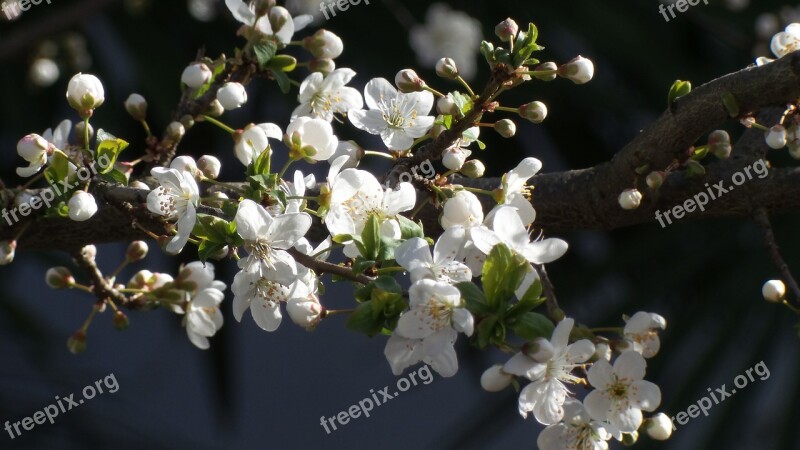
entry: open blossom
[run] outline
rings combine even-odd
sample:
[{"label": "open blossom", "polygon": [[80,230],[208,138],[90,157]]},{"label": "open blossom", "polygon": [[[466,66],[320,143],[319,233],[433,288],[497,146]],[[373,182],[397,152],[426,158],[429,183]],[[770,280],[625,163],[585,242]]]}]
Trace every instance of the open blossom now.
[{"label": "open blossom", "polygon": [[595,389],[584,398],[584,405],[594,420],[607,421],[622,432],[631,432],[637,430],[643,421],[642,410],[652,412],[658,407],[661,401],[661,391],[654,383],[644,380],[646,364],[645,359],[638,353],[634,351],[626,351],[617,358],[613,366],[607,361],[603,359],[596,361],[588,372],[588,380]]},{"label": "open blossom", "polygon": [[461,11],[452,10],[447,4],[437,2],[432,4],[427,11],[424,25],[413,27],[410,33],[410,42],[421,64],[429,68],[434,68],[441,57],[447,57],[455,61],[460,73],[464,78],[469,79],[475,75],[477,68],[477,50],[482,39],[482,27],[478,20]]},{"label": "open blossom", "polygon": [[780,58],[800,48],[800,23],[792,23],[785,28],[785,30],[774,35],[771,41],[770,48],[773,53],[776,57]]},{"label": "open blossom", "polygon": [[435,117],[428,115],[433,106],[433,95],[429,91],[406,93],[401,93],[384,78],[374,78],[365,87],[365,99],[369,110],[357,109],[351,109],[347,114],[354,126],[371,134],[380,135],[384,143],[389,149],[398,150],[405,150],[411,147],[415,139],[424,136],[434,124]]},{"label": "open blossom", "polygon": [[630,319],[628,319],[624,328],[624,337],[633,342],[633,350],[641,354],[647,359],[656,355],[660,348],[660,342],[658,334],[658,329],[666,329],[666,320],[659,314],[643,312],[636,312]]},{"label": "open blossom", "polygon": [[529,179],[538,173],[542,166],[541,160],[531,157],[527,157],[520,162],[514,169],[503,175],[502,179],[501,188],[503,192],[503,204],[517,208],[520,217],[526,226],[534,222],[536,215],[535,211],[529,200],[529,189],[526,185]]},{"label": "open blossom", "polygon": [[163,216],[168,220],[177,219],[177,234],[167,243],[166,252],[173,254],[177,254],[183,249],[195,225],[196,219],[196,210],[199,200],[199,190],[193,174],[172,168],[168,169],[157,167],[152,169],[151,174],[159,182],[160,186],[148,194],[147,201],[148,210],[153,213]]},{"label": "open blossom", "polygon": [[[273,38],[283,45],[288,45],[296,31],[300,31],[313,21],[313,17],[309,15],[303,15],[292,18],[288,11],[284,8],[279,6],[271,7],[269,15],[261,17],[257,19],[254,2],[246,2],[243,0],[225,0],[226,5],[236,20],[248,27],[250,27],[265,36]],[[289,18],[291,20],[275,20],[282,25],[278,29],[274,29],[269,16],[277,16]]]},{"label": "open blossom", "polygon": [[243,165],[247,166],[263,152],[269,144],[269,139],[281,140],[283,135],[282,131],[278,125],[271,123],[263,123],[257,125],[251,123],[239,132],[234,134],[234,151],[235,155]]},{"label": "open blossom", "polygon": [[491,220],[492,229],[476,228],[471,231],[473,241],[478,249],[488,255],[493,247],[499,243],[503,243],[533,264],[542,264],[551,262],[563,256],[569,246],[566,242],[557,238],[551,238],[531,241],[516,209],[509,206],[503,206],[497,209]]},{"label": "open blossom", "polygon": [[472,230],[478,228],[487,228],[483,225],[484,217],[482,205],[476,195],[467,191],[459,191],[445,202],[441,219],[441,225],[446,230],[453,228],[463,228],[467,239],[458,256],[457,260],[463,260],[470,269],[473,276],[480,276],[486,256],[482,251],[475,246],[472,240]]},{"label": "open blossom", "polygon": [[34,175],[47,164],[49,154],[53,152],[54,147],[46,139],[39,135],[35,134],[29,134],[21,139],[17,145],[17,151],[19,155],[29,163],[29,167],[22,167],[15,170],[20,177],[29,177]]},{"label": "open blossom", "polygon": [[474,325],[473,317],[466,308],[458,289],[450,285],[425,279],[413,284],[409,290],[410,310],[401,316],[394,332],[388,341],[384,351],[394,374],[399,375],[408,367],[422,361],[429,365],[443,377],[454,376],[458,369],[457,357],[453,347],[459,331],[471,337]]},{"label": "open blossom", "polygon": [[504,365],[503,370],[508,373],[525,377],[533,381],[520,391],[519,402],[519,412],[525,418],[529,412],[533,412],[535,419],[545,425],[551,425],[559,422],[564,416],[563,406],[569,392],[564,383],[577,383],[581,379],[571,373],[596,352],[591,341],[584,339],[569,345],[569,336],[574,324],[574,319],[568,318],[563,320],[557,325],[549,342],[547,356],[550,358],[541,358],[537,361],[524,352],[517,353]]},{"label": "open blossom", "polygon": [[471,280],[472,276],[470,269],[463,263],[455,260],[465,241],[465,230],[461,228],[452,228],[445,231],[439,238],[434,247],[432,256],[428,243],[423,239],[417,237],[409,239],[398,247],[395,251],[395,258],[398,264],[410,272],[412,283],[426,278],[452,284]]},{"label": "open blossom", "polygon": [[292,112],[292,119],[302,116],[316,117],[331,122],[336,114],[346,114],[350,109],[363,109],[363,98],[357,89],[345,85],[357,74],[352,70],[347,68],[340,68],[325,76],[319,72],[313,72],[301,83],[298,99],[300,105]]},{"label": "open blossom", "polygon": [[[280,189],[286,193],[287,197],[304,197],[305,195],[306,189],[312,189],[316,186],[316,181],[313,174],[304,177],[301,171],[298,170],[294,172],[293,181],[291,183],[281,180]],[[284,212],[289,213],[300,213],[304,208],[305,204],[305,200],[297,198],[292,199],[288,199],[286,203]]]},{"label": "open blossom", "polygon": [[612,437],[612,428],[609,424],[591,419],[581,402],[574,399],[567,399],[563,404],[564,413],[562,422],[549,426],[538,435],[537,445],[540,450],[608,450],[608,442]]},{"label": "open blossom", "polygon": [[187,264],[180,273],[184,283],[188,282],[195,287],[188,292],[190,298],[187,304],[183,323],[186,328],[188,338],[195,346],[201,349],[209,348],[208,338],[213,336],[223,326],[223,317],[219,307],[224,298],[225,284],[214,279],[215,275],[214,266],[209,263],[198,262]]}]

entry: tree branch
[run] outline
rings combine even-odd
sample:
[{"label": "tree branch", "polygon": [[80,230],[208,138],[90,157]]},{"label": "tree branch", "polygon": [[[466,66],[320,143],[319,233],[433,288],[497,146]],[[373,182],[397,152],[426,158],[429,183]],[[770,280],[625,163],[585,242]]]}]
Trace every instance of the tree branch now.
[{"label": "tree branch", "polygon": [[762,208],[755,210],[754,218],[755,222],[762,230],[764,234],[764,243],[768,250],[772,259],[773,263],[779,270],[783,278],[789,286],[796,299],[800,299],[800,287],[791,272],[788,265],[781,255],[767,212]]}]

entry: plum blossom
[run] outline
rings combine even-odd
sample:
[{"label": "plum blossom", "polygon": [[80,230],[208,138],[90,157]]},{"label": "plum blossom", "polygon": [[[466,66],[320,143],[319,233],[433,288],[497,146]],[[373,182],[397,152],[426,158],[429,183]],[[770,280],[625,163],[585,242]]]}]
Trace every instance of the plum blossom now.
[{"label": "plum blossom", "polygon": [[195,346],[201,349],[209,348],[208,338],[213,336],[223,326],[223,317],[219,307],[224,298],[225,283],[215,280],[215,273],[214,266],[209,263],[203,263],[198,261],[186,265],[181,272],[181,278],[184,283],[189,282],[194,288],[187,292],[189,300],[185,308],[185,315],[183,324],[186,328],[188,338]]},{"label": "plum blossom", "polygon": [[427,91],[407,93],[401,93],[384,78],[374,78],[365,87],[365,99],[369,110],[357,109],[349,109],[348,116],[354,126],[371,134],[380,135],[385,145],[391,150],[405,150],[411,147],[415,139],[424,136],[434,124],[435,117],[428,115],[433,105],[433,94]]},{"label": "plum blossom", "polygon": [[336,114],[346,114],[350,109],[363,109],[363,100],[359,91],[346,85],[356,74],[353,70],[346,68],[340,68],[325,76],[319,72],[313,72],[301,84],[298,97],[300,104],[292,113],[292,119],[302,116],[316,117],[331,122]]},{"label": "plum blossom", "polygon": [[550,238],[531,242],[530,238],[516,209],[509,206],[503,206],[497,209],[491,220],[492,229],[480,228],[474,228],[471,233],[473,241],[478,249],[488,255],[493,247],[499,243],[503,243],[533,264],[542,264],[551,262],[563,256],[568,247],[566,242],[557,238]]},{"label": "plum blossom", "polygon": [[434,247],[432,256],[428,243],[423,239],[416,237],[407,240],[395,250],[395,258],[398,264],[410,272],[412,283],[426,278],[452,284],[471,280],[472,276],[470,269],[463,263],[455,260],[465,241],[465,230],[461,228],[452,228],[445,231],[438,239]]},{"label": "plum blossom", "polygon": [[634,351],[626,351],[617,358],[613,366],[608,361],[601,359],[594,363],[588,372],[588,379],[591,385],[597,389],[589,393],[584,400],[584,406],[594,420],[607,421],[614,427],[625,433],[637,430],[642,422],[642,410],[652,412],[658,407],[661,401],[661,392],[657,385],[644,379],[646,363],[642,355]]},{"label": "plum blossom", "polygon": [[273,123],[263,123],[258,125],[250,124],[234,135],[234,152],[237,158],[243,165],[247,166],[264,151],[268,148],[270,138],[280,141],[283,135],[282,129]]},{"label": "plum blossom", "polygon": [[453,347],[459,331],[469,336],[473,334],[474,320],[470,312],[465,308],[465,304],[458,289],[450,285],[427,279],[423,279],[413,284],[409,290],[410,310],[401,315],[396,328],[386,345],[384,352],[395,375],[400,375],[405,368],[422,361],[429,365],[443,377],[454,376],[458,369],[457,357]]},{"label": "plum blossom", "polygon": [[168,220],[177,219],[177,234],[171,238],[166,247],[167,253],[176,254],[182,250],[188,240],[196,221],[196,210],[199,200],[199,190],[193,174],[172,168],[155,167],[151,170],[151,174],[159,182],[160,186],[148,194],[147,201],[147,206],[151,213],[163,216]]},{"label": "plum blossom", "polygon": [[574,399],[567,399],[563,404],[564,414],[563,421],[549,426],[538,435],[537,443],[539,450],[608,450],[608,442],[612,437],[611,428],[609,424],[593,420],[580,402]]},{"label": "plum blossom", "polygon": [[226,5],[236,20],[248,27],[250,27],[267,37],[273,38],[283,45],[288,45],[292,38],[295,32],[300,31],[313,21],[313,17],[309,15],[302,15],[295,17],[290,20],[280,21],[284,23],[279,29],[274,30],[270,22],[270,16],[279,16],[292,18],[290,14],[285,8],[278,6],[272,7],[268,15],[260,17],[256,17],[255,7],[254,2],[247,2],[243,0],[225,0]]},{"label": "plum blossom", "polygon": [[[536,213],[528,198],[530,197],[530,192],[526,184],[531,177],[538,173],[542,166],[542,164],[537,158],[529,157],[522,160],[514,169],[503,175],[501,187],[503,194],[503,198],[502,205],[508,205],[517,208],[519,215],[523,222],[526,227],[535,221]],[[492,213],[488,215],[491,217]]]},{"label": "plum blossom", "polygon": [[537,361],[524,352],[517,353],[504,365],[503,370],[508,373],[525,377],[533,381],[520,391],[519,402],[519,412],[525,418],[529,412],[533,412],[535,419],[546,426],[560,422],[564,415],[563,405],[569,393],[565,383],[577,383],[582,379],[572,374],[573,370],[580,366],[594,354],[595,350],[591,341],[584,339],[569,345],[569,336],[574,324],[574,319],[568,318],[563,320],[557,325],[549,342],[547,356],[550,358],[541,358]]},{"label": "plum blossom", "polygon": [[43,137],[36,134],[29,134],[21,139],[17,145],[17,153],[29,163],[28,167],[21,167],[16,169],[17,174],[21,177],[31,177],[41,170],[48,162],[48,157],[54,150],[54,146]]},{"label": "plum blossom", "polygon": [[298,160],[301,156],[310,162],[322,161],[326,161],[333,155],[337,148],[338,144],[338,139],[333,133],[333,129],[330,123],[322,119],[307,117],[298,117],[291,122],[286,131],[285,142],[290,148],[290,156],[294,157]]},{"label": "plum blossom", "polygon": [[634,314],[631,318],[627,320],[623,333],[625,338],[630,340],[633,344],[633,350],[641,354],[646,358],[650,358],[656,355],[660,348],[660,342],[657,330],[666,328],[666,319],[659,314],[643,312],[640,311]]},{"label": "plum blossom", "polygon": [[792,23],[785,28],[785,30],[774,35],[771,41],[770,48],[773,53],[776,57],[780,58],[800,48],[800,23]]}]

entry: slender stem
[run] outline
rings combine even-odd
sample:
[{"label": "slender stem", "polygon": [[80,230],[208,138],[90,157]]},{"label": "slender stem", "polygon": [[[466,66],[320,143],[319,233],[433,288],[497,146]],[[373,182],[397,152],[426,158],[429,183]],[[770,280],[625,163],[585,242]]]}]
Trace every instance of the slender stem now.
[{"label": "slender stem", "polygon": [[92,289],[88,286],[78,283],[76,283],[72,285],[71,288],[80,290],[84,291],[88,293],[93,293]]},{"label": "slender stem", "polygon": [[533,265],[538,274],[543,286],[543,292],[546,298],[546,307],[548,316],[552,322],[556,322],[559,318],[557,313],[560,309],[555,293],[555,288],[550,280],[544,265]]},{"label": "slender stem", "polygon": [[19,232],[15,235],[14,241],[18,241],[31,225],[34,222],[26,222],[22,227]]},{"label": "slender stem", "polygon": [[96,305],[92,307],[92,309],[89,315],[85,321],[81,329],[85,334],[87,330],[98,311],[98,307]]},{"label": "slender stem", "polygon": [[409,217],[410,219],[414,219],[415,216],[430,202],[430,198],[426,198],[423,202],[422,201],[418,207],[413,211]]},{"label": "slender stem", "polygon": [[444,97],[444,94],[443,94],[437,90],[427,85],[425,85],[424,87],[423,85],[423,90],[430,92],[436,96],[439,97]]},{"label": "slender stem", "polygon": [[493,109],[495,109],[495,111],[504,111],[508,112],[519,113],[519,108],[505,107],[501,106],[497,106]]},{"label": "slender stem", "polygon": [[524,75],[541,76],[546,76],[553,75],[558,73],[558,70],[555,69],[551,70],[543,70],[525,71],[517,72]]},{"label": "slender stem", "polygon": [[127,258],[121,262],[118,267],[114,270],[110,276],[112,278],[116,278],[117,276],[129,263],[128,259]]},{"label": "slender stem", "polygon": [[28,189],[31,185],[37,181],[42,179],[44,176],[44,172],[41,172],[32,178],[26,183],[22,186],[22,190]]},{"label": "slender stem", "polygon": [[278,178],[283,178],[284,175],[288,169],[295,160],[293,159],[289,159],[284,165],[280,171],[278,175]]},{"label": "slender stem", "polygon": [[389,154],[383,152],[368,150],[364,150],[364,155],[367,156],[367,155],[372,156],[376,156],[392,160],[393,162],[395,159],[395,157]]},{"label": "slender stem", "polygon": [[800,315],[800,309],[797,308],[792,305],[786,300],[784,299],[782,303],[784,305],[796,314]]},{"label": "slender stem", "polygon": [[755,222],[763,230],[763,241],[769,252],[773,263],[780,271],[784,280],[789,286],[796,299],[800,299],[800,287],[791,272],[788,265],[781,255],[766,209],[760,208],[755,211],[754,218]]},{"label": "slender stem", "polygon": [[412,144],[411,148],[413,148],[417,146],[419,144],[430,138],[430,136],[426,134],[426,135],[416,139]]},{"label": "slender stem", "polygon": [[494,193],[491,191],[486,190],[477,188],[475,188],[464,186],[463,188],[468,191],[474,193],[486,195],[493,197],[494,197]]},{"label": "slender stem", "polygon": [[318,197],[310,196],[287,196],[286,199],[289,200],[304,200],[317,201],[318,203]]},{"label": "slender stem", "polygon": [[297,81],[290,78],[287,78],[288,82],[292,85],[299,87],[301,84],[301,83]]},{"label": "slender stem", "polygon": [[468,83],[459,75],[458,74],[457,79],[468,92],[470,96],[471,97],[475,99],[476,95]]},{"label": "slender stem", "polygon": [[234,134],[236,132],[234,129],[212,117],[207,115],[201,115],[202,118],[206,121],[215,125],[230,134]]},{"label": "slender stem", "polygon": [[752,128],[758,129],[764,131],[769,131],[770,129],[765,126],[760,124],[756,122],[755,122],[751,125],[751,129]]},{"label": "slender stem", "polygon": [[344,247],[344,244],[333,243],[331,246],[312,255],[311,256],[312,258],[317,259],[322,255],[326,253],[332,252],[333,249]]},{"label": "slender stem", "polygon": [[152,135],[150,128],[146,120],[142,119],[140,122],[144,129],[147,137],[151,137]]},{"label": "slender stem", "polygon": [[324,310],[322,317],[323,318],[330,316],[337,315],[345,314],[349,314],[353,313],[356,309],[343,309],[339,310]]},{"label": "slender stem", "polygon": [[89,145],[90,147],[89,130],[89,119],[88,117],[84,119],[84,149],[87,154],[88,154],[90,150]]},{"label": "slender stem", "polygon": [[402,267],[385,267],[387,268],[383,268],[377,269],[377,273],[380,275],[390,273],[400,272],[404,272],[408,269],[406,269]]}]

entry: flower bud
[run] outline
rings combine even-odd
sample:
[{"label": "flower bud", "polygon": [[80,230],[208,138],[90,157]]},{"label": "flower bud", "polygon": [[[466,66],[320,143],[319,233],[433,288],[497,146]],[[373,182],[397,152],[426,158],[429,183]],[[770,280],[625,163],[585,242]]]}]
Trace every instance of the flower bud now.
[{"label": "flower bud", "polygon": [[426,85],[425,81],[420,78],[414,70],[410,69],[403,69],[396,74],[395,83],[399,91],[404,93],[421,92]]},{"label": "flower bud", "polygon": [[468,177],[473,179],[482,177],[485,172],[485,165],[479,160],[473,159],[465,162],[460,171],[464,175]]},{"label": "flower bud", "polygon": [[650,438],[661,441],[666,440],[670,437],[673,430],[673,425],[671,420],[665,413],[659,413],[645,421],[645,430]]},{"label": "flower bud", "polygon": [[440,77],[447,79],[455,79],[459,76],[459,72],[456,63],[453,59],[449,58],[442,58],[437,61],[435,68],[436,74]]},{"label": "flower bud", "polygon": [[214,180],[218,178],[221,168],[221,163],[219,159],[213,156],[209,155],[203,155],[197,162],[197,167],[202,173],[204,177]]},{"label": "flower bud", "polygon": [[480,381],[483,389],[489,392],[498,392],[504,389],[510,385],[513,379],[513,376],[503,371],[503,366],[500,364],[495,364],[483,372]]},{"label": "flower bud", "polygon": [[7,265],[13,262],[15,255],[15,251],[17,244],[15,240],[10,241],[0,241],[0,265]]},{"label": "flower bud", "polygon": [[456,116],[460,114],[460,112],[454,100],[449,96],[445,96],[437,99],[437,112],[442,115],[451,115]]},{"label": "flower bud", "polygon": [[91,261],[95,261],[97,254],[97,247],[94,245],[90,244],[85,246],[80,249],[81,256]]},{"label": "flower bud", "polygon": [[283,7],[274,7],[269,10],[269,21],[273,32],[276,33],[283,29],[286,24],[292,21],[291,15],[287,9]]},{"label": "flower bud", "polygon": [[96,201],[92,195],[84,191],[76,191],[68,202],[69,216],[73,221],[77,221],[79,222],[88,220],[97,212],[98,208]]},{"label": "flower bud", "polygon": [[315,59],[324,58],[334,59],[341,55],[343,48],[342,40],[335,34],[327,30],[321,29],[311,36],[307,37],[303,40],[303,47],[311,53]]},{"label": "flower bud", "polygon": [[146,119],[147,102],[145,98],[139,94],[134,93],[129,95],[124,104],[126,111],[135,119],[133,120],[142,121]]},{"label": "flower bud", "polygon": [[209,256],[209,258],[215,260],[219,261],[224,259],[227,258],[230,252],[230,248],[227,244]]},{"label": "flower bud", "polygon": [[632,210],[638,208],[640,204],[643,197],[641,193],[636,189],[629,189],[624,191],[619,195],[618,200],[619,204],[623,209],[628,210]]},{"label": "flower bud", "polygon": [[554,348],[548,339],[541,337],[533,341],[533,342],[527,349],[525,353],[534,360],[540,363],[545,363],[553,357],[554,353]]},{"label": "flower bud", "polygon": [[724,130],[716,130],[709,134],[708,143],[709,151],[720,159],[725,159],[729,157],[732,150],[729,134]]},{"label": "flower bud", "polygon": [[323,75],[327,75],[334,71],[336,67],[335,60],[328,58],[318,58],[316,59],[312,59],[308,64],[308,69],[312,72],[319,72],[323,74]]},{"label": "flower bud", "polygon": [[663,172],[654,171],[647,175],[646,180],[645,180],[648,187],[652,189],[656,189],[660,188],[663,184],[665,177]]},{"label": "flower bud", "polygon": [[516,37],[519,31],[519,26],[512,18],[508,18],[496,25],[495,30],[495,34],[501,41],[506,42],[512,42]]},{"label": "flower bud", "polygon": [[166,130],[167,135],[173,142],[177,142],[181,140],[185,134],[185,128],[182,123],[176,121],[172,121],[168,126]]},{"label": "flower bud", "polygon": [[170,165],[170,168],[175,169],[179,171],[187,172],[195,178],[199,171],[195,161],[192,157],[183,155],[175,158]]},{"label": "flower bud", "polygon": [[514,136],[516,132],[516,125],[512,120],[508,119],[503,119],[494,123],[494,128],[496,132],[500,135],[505,138],[510,138]]},{"label": "flower bud", "polygon": [[287,302],[287,311],[292,321],[296,324],[304,328],[309,329],[315,327],[321,319],[322,307],[318,301],[314,300],[302,299],[292,299]]},{"label": "flower bud", "polygon": [[28,134],[17,142],[17,154],[27,161],[33,161],[41,157],[42,154],[50,152],[53,146],[41,136],[37,134]]},{"label": "flower bud", "polygon": [[243,85],[237,82],[226,82],[217,92],[217,99],[221,105],[226,110],[233,110],[238,108],[247,102],[247,94]]},{"label": "flower bud", "polygon": [[623,339],[619,341],[618,341],[615,346],[615,350],[620,354],[630,350],[635,350],[634,344],[631,340],[627,339]]},{"label": "flower bud", "polygon": [[221,103],[215,98],[209,105],[208,109],[207,109],[205,114],[214,117],[219,117],[223,114],[225,110]]},{"label": "flower bud", "polygon": [[592,61],[581,56],[580,55],[558,68],[558,75],[572,81],[576,84],[585,84],[593,78],[594,68]]},{"label": "flower bud", "polygon": [[[86,135],[85,130],[86,123],[82,121],[75,123],[74,127],[77,145],[82,147],[86,145],[85,140]],[[94,131],[93,126],[89,123],[89,129],[88,136],[90,143],[94,137]]]},{"label": "flower bud", "polygon": [[68,85],[66,97],[70,105],[80,113],[82,117],[86,117],[90,116],[90,111],[102,105],[105,99],[103,86],[99,79],[93,75],[78,73],[72,77]]},{"label": "flower bud", "polygon": [[447,169],[457,171],[461,169],[469,155],[469,153],[460,147],[456,146],[445,150],[442,155],[442,163]]},{"label": "flower bud", "polygon": [[149,248],[146,242],[142,241],[133,241],[129,246],[126,253],[126,260],[130,263],[139,261],[144,259],[148,253]]},{"label": "flower bud", "polygon": [[545,104],[539,101],[536,101],[520,106],[519,111],[519,115],[524,118],[534,123],[542,123],[545,119],[547,115],[547,108]]},{"label": "flower bud", "polygon": [[129,320],[127,316],[121,311],[116,311],[112,319],[114,328],[120,331],[126,330],[129,326]]},{"label": "flower bud", "polygon": [[194,126],[195,122],[194,118],[190,115],[186,114],[188,115],[184,115],[180,118],[179,122],[184,126],[185,130],[189,130],[190,129]]},{"label": "flower bud", "polygon": [[775,125],[766,132],[765,137],[766,142],[769,147],[773,149],[780,149],[784,148],[787,144],[787,136],[786,129],[781,125]]},{"label": "flower bud", "polygon": [[69,269],[65,267],[54,267],[47,270],[45,277],[46,283],[50,288],[58,290],[70,288],[75,285],[75,280]]},{"label": "flower bud", "polygon": [[181,81],[187,86],[192,89],[197,89],[205,85],[211,78],[213,74],[209,67],[203,63],[192,63],[185,68],[181,76]]},{"label": "flower bud", "polygon": [[132,188],[146,190],[151,190],[150,187],[146,184],[138,180],[135,180],[129,184],[129,187]]},{"label": "flower bud", "polygon": [[256,0],[254,4],[255,13],[257,17],[261,17],[267,14],[271,8],[276,7],[276,0]]},{"label": "flower bud", "polygon": [[69,338],[67,342],[67,346],[69,351],[74,354],[78,354],[83,353],[86,349],[86,340],[87,342],[86,333],[82,330],[78,330]]},{"label": "flower bud", "polygon": [[635,444],[638,440],[639,435],[637,430],[629,433],[623,433],[621,443],[626,446],[631,446]]},{"label": "flower bud", "polygon": [[534,70],[537,72],[547,72],[540,74],[534,74],[533,76],[540,80],[545,81],[551,81],[557,78],[558,65],[554,62],[546,62],[537,66]]},{"label": "flower bud", "polygon": [[785,296],[786,290],[784,283],[780,280],[768,280],[762,287],[762,296],[766,301],[775,303],[779,303],[783,300]]}]

